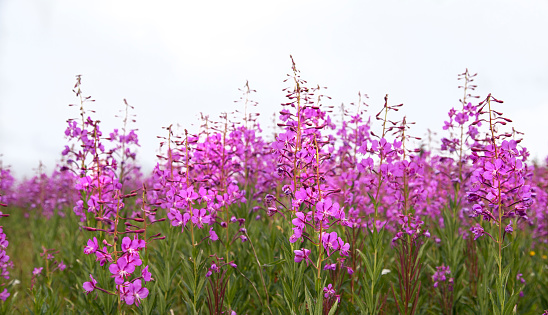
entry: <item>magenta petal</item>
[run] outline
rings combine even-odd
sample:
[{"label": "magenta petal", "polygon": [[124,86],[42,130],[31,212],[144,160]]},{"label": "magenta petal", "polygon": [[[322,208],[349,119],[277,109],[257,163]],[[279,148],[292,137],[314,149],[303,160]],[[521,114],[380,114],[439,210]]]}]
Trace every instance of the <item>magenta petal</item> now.
[{"label": "magenta petal", "polygon": [[111,264],[109,267],[109,271],[113,274],[118,274],[120,270],[120,269],[117,264]]},{"label": "magenta petal", "polygon": [[149,290],[146,288],[142,288],[137,292],[140,299],[143,299],[147,297],[149,293]]},{"label": "magenta petal", "polygon": [[118,285],[120,285],[124,283],[124,280],[122,276],[116,276],[115,279],[115,283]]},{"label": "magenta petal", "polygon": [[135,299],[134,296],[127,296],[125,299],[126,304],[131,305],[133,304]]},{"label": "magenta petal", "polygon": [[[135,270],[135,265],[133,264],[127,264],[127,265],[124,270],[129,273],[133,273]],[[139,261],[140,263],[140,260]]]},{"label": "magenta petal", "polygon": [[84,290],[89,293],[90,292],[94,290],[94,287],[92,283],[90,282],[84,282],[83,285]]}]

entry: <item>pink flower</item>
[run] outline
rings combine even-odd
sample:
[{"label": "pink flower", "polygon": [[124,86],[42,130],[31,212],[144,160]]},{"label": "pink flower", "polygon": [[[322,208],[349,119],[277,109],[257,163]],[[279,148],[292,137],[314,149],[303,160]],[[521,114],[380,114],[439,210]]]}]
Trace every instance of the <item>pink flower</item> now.
[{"label": "pink flower", "polygon": [[87,243],[87,245],[84,249],[84,253],[87,255],[90,254],[95,253],[99,246],[98,243],[96,236],[95,238],[94,236],[93,240],[89,239]]},{"label": "pink flower", "polygon": [[332,255],[331,254],[339,249],[339,245],[337,233],[336,232],[332,232],[330,233],[323,233],[321,239],[322,242],[324,247],[327,251],[328,256]]},{"label": "pink flower", "polygon": [[138,279],[129,285],[129,291],[125,298],[125,302],[129,305],[132,305],[134,302],[137,306],[139,305],[141,300],[147,297],[149,293],[148,289],[144,287],[142,287],[141,281],[142,280]]},{"label": "pink flower", "polygon": [[115,283],[119,285],[123,283],[124,283],[124,278],[128,276],[132,273],[133,273],[135,269],[135,265],[128,263],[128,261],[126,257],[123,257],[119,258],[116,264],[111,264],[109,268],[109,271],[114,275],[111,277],[115,277]]},{"label": "pink flower", "polygon": [[324,296],[325,298],[329,298],[331,296],[335,295],[335,290],[333,288],[332,284],[327,285],[329,286],[323,288],[324,294],[325,292]]},{"label": "pink flower", "polygon": [[142,276],[144,281],[147,282],[153,280],[154,280],[151,276],[151,274],[148,269],[149,268],[148,264],[142,271]]},{"label": "pink flower", "polygon": [[93,291],[96,287],[97,282],[93,277],[90,273],[90,275],[91,281],[83,283],[83,287],[86,292],[86,294],[88,294]]},{"label": "pink flower", "polygon": [[294,250],[295,258],[294,256],[294,261],[298,263],[302,261],[304,259],[307,263],[308,266],[309,254],[310,256],[310,250],[306,249],[302,249],[300,250]]},{"label": "pink flower", "polygon": [[8,289],[3,289],[5,290],[1,293],[0,294],[0,299],[4,301],[6,301],[6,300],[10,295],[10,293],[6,290]]},{"label": "pink flower", "polygon": [[219,240],[218,239],[218,237],[216,233],[213,229],[213,227],[211,227],[209,233],[209,238],[213,241]]}]

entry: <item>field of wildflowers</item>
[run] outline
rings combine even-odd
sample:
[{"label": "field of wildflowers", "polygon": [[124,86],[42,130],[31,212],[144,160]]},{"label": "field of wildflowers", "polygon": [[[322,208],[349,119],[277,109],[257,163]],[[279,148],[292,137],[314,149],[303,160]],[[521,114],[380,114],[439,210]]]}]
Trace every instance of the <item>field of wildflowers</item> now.
[{"label": "field of wildflowers", "polygon": [[0,268],[0,313],[67,314],[426,314],[548,314],[548,167],[529,160],[527,149],[520,146],[521,135],[496,107],[501,101],[491,95],[475,97],[474,75],[466,71],[457,77],[464,95],[441,125],[440,141],[415,138],[409,119],[397,115],[403,104],[393,105],[387,95],[382,106],[369,106],[361,93],[357,102],[340,108],[330,107],[324,88],[308,86],[293,61],[285,92],[287,100],[279,111],[274,134],[265,134],[257,122],[252,88],[245,84],[238,111],[222,114],[217,120],[202,115],[202,125],[197,135],[168,125],[161,133],[158,162],[151,174],[143,174],[137,160],[138,138],[131,106],[125,101],[120,129],[104,132],[93,108],[93,100],[84,94],[80,75],[75,82],[76,118],[68,119],[65,134],[67,144],[61,153],[63,162],[49,175],[40,166],[35,177],[16,182],[8,167],[0,167]]}]

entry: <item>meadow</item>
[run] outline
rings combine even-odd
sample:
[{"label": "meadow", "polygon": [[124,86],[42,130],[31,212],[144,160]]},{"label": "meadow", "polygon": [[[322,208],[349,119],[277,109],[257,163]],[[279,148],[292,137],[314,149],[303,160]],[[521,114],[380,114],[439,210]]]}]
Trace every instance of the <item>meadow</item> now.
[{"label": "meadow", "polygon": [[40,167],[33,178],[17,181],[7,166],[0,167],[0,264],[3,278],[0,282],[0,314],[466,314],[548,314],[548,207],[548,161],[530,161],[528,150],[520,145],[523,135],[512,127],[512,120],[496,108],[502,101],[491,95],[475,96],[474,77],[468,70],[457,77],[463,97],[448,109],[447,121],[439,122],[438,140],[431,134],[421,139],[413,134],[412,122],[400,115],[403,104],[393,104],[387,95],[383,104],[370,105],[361,93],[356,103],[334,108],[322,88],[307,83],[293,62],[284,91],[287,102],[281,105],[274,132],[265,132],[258,123],[253,90],[246,83],[234,112],[221,114],[216,120],[204,114],[197,134],[169,125],[159,132],[158,163],[150,174],[143,174],[137,156],[155,152],[138,152],[139,140],[130,103],[125,102],[119,129],[103,131],[91,97],[86,95],[81,76],[76,76],[74,118],[68,119],[65,133],[66,147],[59,150],[63,161],[49,174]]}]

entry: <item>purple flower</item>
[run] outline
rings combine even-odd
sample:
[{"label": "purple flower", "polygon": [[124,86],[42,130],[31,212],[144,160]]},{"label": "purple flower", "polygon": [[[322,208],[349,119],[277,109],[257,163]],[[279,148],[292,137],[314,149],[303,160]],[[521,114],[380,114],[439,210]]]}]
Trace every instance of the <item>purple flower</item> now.
[{"label": "purple flower", "polygon": [[96,237],[94,237],[93,240],[89,239],[87,243],[87,245],[84,249],[84,253],[86,254],[90,254],[95,253],[99,246]]},{"label": "purple flower", "polygon": [[192,221],[197,227],[201,229],[202,228],[204,223],[209,224],[210,222],[210,216],[208,215],[206,215],[206,210],[204,209],[195,209],[194,214],[192,217]]},{"label": "purple flower", "polygon": [[149,268],[148,264],[142,271],[142,276],[144,281],[146,282],[154,280],[151,276],[151,274],[148,269],[150,269]]},{"label": "purple flower", "polygon": [[324,268],[324,270],[334,270],[332,271],[336,270],[336,264],[334,263],[332,264],[326,264]]},{"label": "purple flower", "polygon": [[331,296],[335,295],[335,290],[333,288],[332,284],[328,284],[328,286],[323,288],[324,294],[325,292],[324,296],[325,298],[329,298]]},{"label": "purple flower", "polygon": [[5,290],[1,293],[0,294],[0,299],[4,301],[6,301],[6,300],[10,295],[10,293],[6,290],[8,289],[3,289]]},{"label": "purple flower", "polygon": [[340,255],[344,256],[348,256],[349,254],[350,244],[348,243],[344,243],[340,237],[339,236],[338,240],[340,252]]},{"label": "purple flower", "polygon": [[484,235],[485,233],[484,229],[478,224],[477,225],[471,228],[470,227],[470,231],[474,234],[474,240],[478,240],[476,239]]},{"label": "purple flower", "polygon": [[40,275],[43,269],[43,267],[38,267],[40,268],[34,268],[33,272],[31,273],[35,276],[39,275],[39,273]]},{"label": "purple flower", "polygon": [[88,294],[93,291],[96,287],[97,282],[93,277],[90,273],[90,275],[91,281],[83,283],[83,287],[87,294]]},{"label": "purple flower", "polygon": [[333,232],[329,233],[323,233],[321,237],[321,241],[322,241],[324,247],[327,251],[328,256],[329,256],[334,252],[338,250],[339,248],[338,236],[336,232]]},{"label": "purple flower", "polygon": [[119,285],[123,284],[125,278],[135,271],[135,265],[128,263],[128,261],[126,257],[122,257],[118,259],[117,263],[113,264],[110,265],[109,270],[113,275],[112,277],[115,277],[115,283]]},{"label": "purple flower", "polygon": [[140,240],[136,237],[132,240],[128,237],[124,237],[122,241],[121,247],[123,252],[127,252],[131,255],[137,255],[138,257],[138,251],[146,246],[146,242],[144,240]]},{"label": "purple flower", "polygon": [[184,227],[190,219],[190,215],[187,213],[182,214],[179,210],[172,208],[171,208],[169,213],[167,215],[171,222],[172,226],[180,226]]},{"label": "purple flower", "polygon": [[295,258],[294,256],[294,261],[298,263],[302,261],[304,259],[307,263],[308,266],[309,254],[310,256],[310,250],[306,249],[302,249],[300,250],[294,250]]},{"label": "purple flower", "polygon": [[213,242],[214,241],[218,240],[218,237],[216,233],[213,229],[213,227],[211,227],[209,233],[209,240],[210,238]]},{"label": "purple flower", "polygon": [[516,280],[520,281],[522,284],[526,284],[526,280],[522,277],[523,275],[522,273],[518,273],[516,277]]},{"label": "purple flower", "polygon": [[95,253],[97,257],[96,261],[98,261],[100,262],[100,266],[102,266],[107,262],[111,262],[112,260],[111,254],[108,253],[106,246],[101,250],[97,250]]},{"label": "purple flower", "polygon": [[305,228],[305,223],[306,221],[304,213],[300,212],[297,212],[296,214],[296,218],[292,220],[293,225],[294,225],[302,230],[303,229]]},{"label": "purple flower", "polygon": [[63,271],[64,270],[65,270],[67,266],[62,262],[61,262],[57,264],[59,265],[58,266],[59,270]]},{"label": "purple flower", "polygon": [[441,265],[443,266],[436,267],[436,271],[432,277],[432,279],[434,282],[434,288],[437,288],[439,284],[439,282],[444,282],[447,280],[446,276],[451,274],[450,267],[448,266]]},{"label": "purple flower", "polygon": [[138,306],[139,305],[141,300],[147,297],[149,293],[148,289],[144,287],[142,287],[141,281],[139,278],[129,285],[129,291],[125,299],[126,304],[131,305],[134,303]]}]

